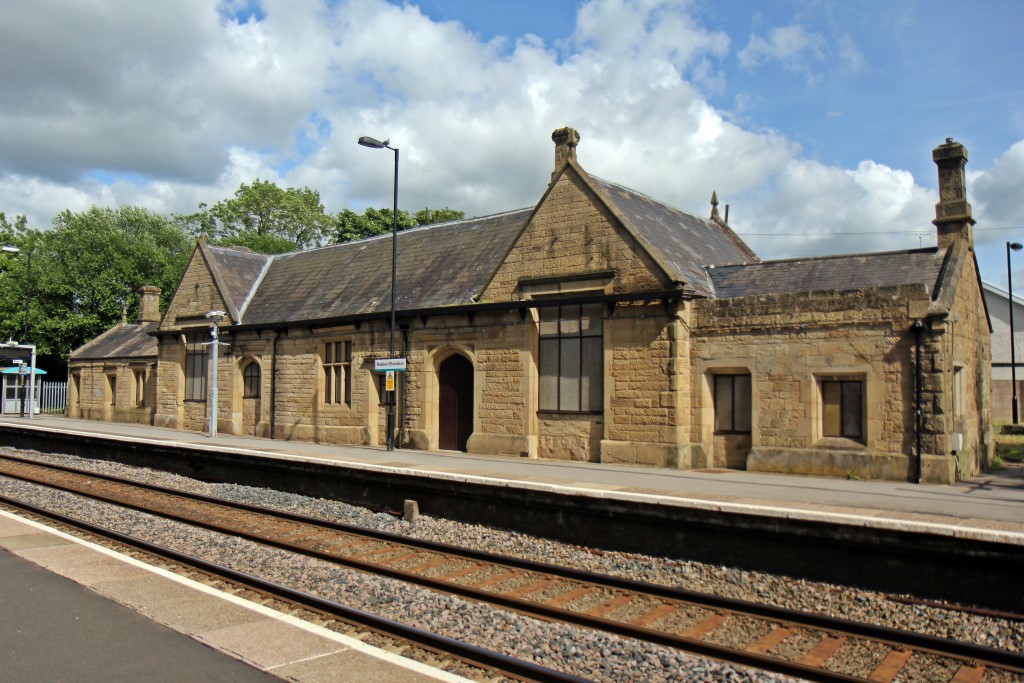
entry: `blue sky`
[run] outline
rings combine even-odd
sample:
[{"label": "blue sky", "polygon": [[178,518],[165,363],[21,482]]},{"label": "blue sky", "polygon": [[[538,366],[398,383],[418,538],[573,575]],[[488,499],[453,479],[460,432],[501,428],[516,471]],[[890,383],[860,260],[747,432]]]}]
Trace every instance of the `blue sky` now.
[{"label": "blue sky", "polygon": [[136,203],[165,213],[187,213],[231,195],[240,183],[258,178],[319,191],[329,212],[390,203],[389,159],[354,144],[361,134],[390,139],[403,150],[400,204],[407,209],[448,206],[479,215],[528,206],[541,196],[552,161],[551,130],[568,124],[580,130],[579,161],[588,171],[702,216],[713,190],[730,206],[733,226],[764,259],[930,246],[936,177],[930,151],[950,135],[969,147],[969,193],[978,221],[977,250],[985,279],[1005,283],[1005,240],[1024,241],[1024,83],[1018,33],[1024,25],[1024,3],[1009,1],[668,0],[509,1],[424,0],[418,3],[381,0],[180,0],[164,3],[106,0],[91,9],[71,0],[49,0],[6,8],[0,44],[0,210],[43,227],[61,210]]},{"label": "blue sky", "polygon": [[[908,170],[924,180],[932,173],[931,159],[920,153],[950,135],[969,145],[973,164],[986,167],[1024,134],[1024,89],[1020,88],[1022,66],[1021,31],[1024,27],[1024,5],[1014,0],[968,3],[946,0],[856,0],[848,2],[692,2],[693,14],[711,28],[725,32],[739,48],[751,37],[797,22],[823,38],[819,56],[766,69],[744,67],[734,53],[719,62],[728,75],[728,87],[707,90],[711,104],[732,111],[741,96],[748,105],[736,115],[752,127],[775,128],[801,144],[806,155],[832,165],[853,166],[865,158]],[[523,0],[519,2],[477,2],[462,0],[430,0],[416,3],[427,16],[439,21],[457,21],[484,40],[534,33],[553,46],[572,34],[579,2],[568,0]],[[835,43],[849,35],[864,59],[859,71],[833,68]],[[958,125],[978,135],[969,139],[957,130]]]}]

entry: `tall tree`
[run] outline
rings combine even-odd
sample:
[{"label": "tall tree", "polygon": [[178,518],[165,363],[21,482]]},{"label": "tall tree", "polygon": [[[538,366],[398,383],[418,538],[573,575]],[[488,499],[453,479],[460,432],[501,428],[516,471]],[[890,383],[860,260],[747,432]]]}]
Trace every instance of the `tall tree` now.
[{"label": "tall tree", "polygon": [[18,248],[22,253],[0,253],[0,342],[11,340],[23,340],[24,305],[27,280],[27,241],[23,238],[27,230],[27,222],[25,216],[17,216],[12,223],[4,213],[0,211],[0,245]]},{"label": "tall tree", "polygon": [[138,289],[145,284],[162,288],[165,305],[180,281],[194,246],[194,241],[171,219],[143,208],[127,206],[116,209],[95,207],[83,212],[64,211],[54,218],[52,230],[26,230],[19,237],[19,246],[32,252],[32,299],[29,318],[29,337],[43,355],[64,359],[66,354],[120,321],[123,308],[128,308],[130,319],[134,319],[138,304]]},{"label": "tall tree", "polygon": [[215,238],[222,239],[252,235],[261,236],[274,236],[291,241],[299,248],[321,244],[328,233],[331,219],[324,209],[317,191],[306,188],[280,188],[272,182],[257,179],[250,185],[243,183],[235,193],[233,198],[223,200],[210,207],[208,214],[215,222]]},{"label": "tall tree", "polygon": [[[393,230],[393,210],[386,208],[376,209],[371,207],[366,209],[362,215],[346,209],[336,215],[333,241],[339,243],[389,233]],[[398,231],[425,225],[462,219],[465,212],[446,208],[440,209],[425,208],[411,215],[406,210],[399,210],[397,223]]]}]

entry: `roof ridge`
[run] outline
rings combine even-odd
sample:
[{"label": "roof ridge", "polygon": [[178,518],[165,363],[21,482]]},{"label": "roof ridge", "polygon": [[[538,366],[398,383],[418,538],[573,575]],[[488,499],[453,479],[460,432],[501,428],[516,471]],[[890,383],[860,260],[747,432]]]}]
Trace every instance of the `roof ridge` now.
[{"label": "roof ridge", "polygon": [[[487,215],[416,226],[403,230],[398,231],[399,235],[414,233],[442,227],[457,225],[463,223],[470,223],[507,216],[523,212],[532,211],[534,207],[526,207]],[[391,231],[377,235],[373,235],[343,242],[328,244],[308,249],[289,252],[273,255],[277,257],[290,257],[302,254],[312,253],[318,251],[350,245],[370,242],[374,240],[387,239],[391,238]]]},{"label": "roof ridge", "polygon": [[901,254],[939,252],[939,247],[869,252],[861,252],[845,254],[836,254],[792,257],[783,259],[765,260],[758,262],[745,263],[717,264],[706,266],[711,268],[763,266],[798,261],[824,261],[848,258],[892,255]]},{"label": "roof ridge", "polygon": [[241,307],[238,310],[239,323],[242,324],[245,313],[249,305],[275,259],[275,255],[267,255],[269,256],[264,263],[259,274],[255,279],[249,290],[246,294]]}]

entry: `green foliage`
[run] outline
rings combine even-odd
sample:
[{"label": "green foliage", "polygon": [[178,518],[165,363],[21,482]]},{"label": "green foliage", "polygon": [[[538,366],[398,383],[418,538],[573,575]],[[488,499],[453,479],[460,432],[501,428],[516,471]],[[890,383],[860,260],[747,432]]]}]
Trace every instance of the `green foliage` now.
[{"label": "green foliage", "polygon": [[278,254],[292,252],[301,248],[293,241],[275,234],[261,234],[253,232],[243,232],[222,238],[211,240],[210,243],[219,246],[235,246],[244,247],[258,253],[267,254]]},{"label": "green foliage", "polygon": [[433,209],[425,208],[415,213],[414,218],[417,225],[424,225],[461,220],[466,216],[463,211],[454,210],[446,207],[442,209]]},{"label": "green foliage", "polygon": [[[29,341],[36,344],[40,355],[62,357],[120,321],[124,307],[134,320],[139,300],[138,289],[144,285],[156,285],[162,289],[165,302],[169,300],[183,273],[195,244],[171,219],[139,207],[123,207],[116,209],[94,207],[84,212],[65,211],[54,218],[52,230],[23,230],[14,240],[25,254],[31,252],[31,302],[29,316]],[[18,259],[17,290],[24,301],[25,268],[29,259]],[[0,302],[3,317],[1,333],[10,335],[7,300]],[[22,335],[20,329],[13,337],[18,340]],[[13,316],[21,323],[23,316]]]},{"label": "green foliage", "polygon": [[[377,209],[371,207],[366,209],[362,215],[346,209],[336,215],[335,230],[332,242],[340,243],[388,233],[393,229],[393,210],[385,208]],[[425,208],[412,215],[402,209],[398,211],[397,227],[399,231],[419,226],[462,219],[465,212],[450,209],[446,207],[442,209],[433,209]]]},{"label": "green foliage", "polygon": [[[346,208],[336,216],[336,227],[332,242],[340,243],[392,232],[394,219],[393,209],[381,209],[367,208],[363,214],[358,214]],[[399,232],[416,226],[414,219],[405,210],[399,210],[397,221]]]},{"label": "green foliage", "polygon": [[205,232],[209,229],[213,230],[212,236],[221,239],[254,234],[260,236],[269,235],[288,240],[302,248],[321,244],[330,230],[331,220],[320,201],[319,192],[306,188],[299,189],[293,188],[282,189],[272,182],[257,179],[250,185],[242,184],[231,199],[222,200],[209,209],[208,215],[202,215],[205,209],[201,204],[199,215],[194,214],[188,218]]}]

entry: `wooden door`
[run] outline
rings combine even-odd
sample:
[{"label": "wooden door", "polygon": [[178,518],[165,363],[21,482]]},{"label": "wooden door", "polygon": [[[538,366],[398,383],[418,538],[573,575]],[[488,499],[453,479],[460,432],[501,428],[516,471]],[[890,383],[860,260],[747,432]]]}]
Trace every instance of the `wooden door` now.
[{"label": "wooden door", "polygon": [[453,355],[442,363],[439,369],[439,447],[444,450],[466,451],[469,438],[473,430],[473,367],[470,361],[460,355]]}]

